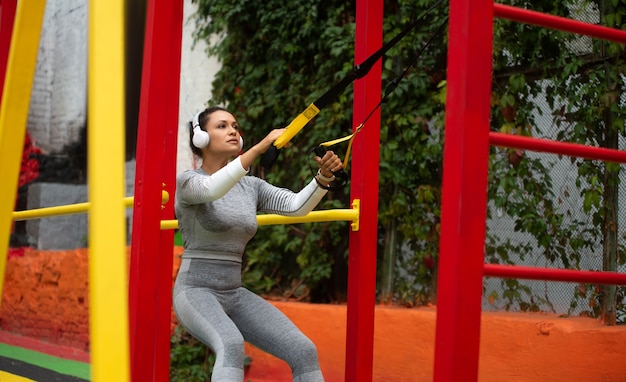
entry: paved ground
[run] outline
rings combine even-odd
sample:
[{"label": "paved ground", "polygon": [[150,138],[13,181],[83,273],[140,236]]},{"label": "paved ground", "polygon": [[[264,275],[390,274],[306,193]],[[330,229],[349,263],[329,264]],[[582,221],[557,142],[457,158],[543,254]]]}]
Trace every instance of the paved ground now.
[{"label": "paved ground", "polygon": [[90,380],[89,364],[85,363],[61,358],[16,346],[8,345],[0,343],[0,382],[27,382],[31,381],[40,382],[86,382]]}]

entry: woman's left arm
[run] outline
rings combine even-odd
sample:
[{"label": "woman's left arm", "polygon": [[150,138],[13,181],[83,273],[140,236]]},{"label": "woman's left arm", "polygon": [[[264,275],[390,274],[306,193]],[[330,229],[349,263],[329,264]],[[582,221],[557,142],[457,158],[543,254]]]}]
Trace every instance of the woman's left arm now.
[{"label": "woman's left arm", "polygon": [[322,158],[316,156],[315,159],[321,169],[316,176],[303,189],[296,193],[287,189],[275,187],[264,181],[259,194],[259,209],[265,212],[278,214],[288,216],[304,216],[313,210],[327,193],[327,189],[320,187],[320,185],[327,186],[331,181],[335,177],[331,174],[343,168],[341,161],[332,151],[328,151]]}]

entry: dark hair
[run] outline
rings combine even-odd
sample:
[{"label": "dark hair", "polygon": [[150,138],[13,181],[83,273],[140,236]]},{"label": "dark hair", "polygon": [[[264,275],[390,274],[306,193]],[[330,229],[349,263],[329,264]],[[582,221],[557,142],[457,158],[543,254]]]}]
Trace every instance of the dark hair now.
[{"label": "dark hair", "polygon": [[[214,106],[206,109],[199,114],[198,119],[200,127],[202,130],[206,131],[206,124],[208,123],[211,114],[217,111],[224,111],[228,112],[228,110],[222,107],[218,106]],[[189,143],[192,153],[201,158],[202,158],[202,150],[196,147],[193,143],[193,121],[190,121],[188,125],[189,127]]]}]

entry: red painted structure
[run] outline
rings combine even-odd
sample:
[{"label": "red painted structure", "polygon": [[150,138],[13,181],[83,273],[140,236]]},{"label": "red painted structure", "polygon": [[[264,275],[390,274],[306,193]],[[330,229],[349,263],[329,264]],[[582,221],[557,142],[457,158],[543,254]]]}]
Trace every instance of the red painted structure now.
[{"label": "red painted structure", "polygon": [[[626,155],[620,151],[489,132],[493,16],[618,42],[626,44],[626,32],[482,0],[450,0],[450,15],[443,192],[434,381],[478,380],[482,278],[488,276],[602,283],[626,285],[626,275],[610,272],[591,272],[484,264],[483,249],[485,235],[488,149],[490,144],[595,159],[626,163]],[[160,231],[160,220],[173,218],[173,198],[175,190],[176,145],[178,124],[180,56],[182,33],[182,2],[148,0],[139,124],[130,277],[130,314],[131,376],[133,381],[167,381],[169,377],[169,343],[173,231]],[[351,199],[361,199],[360,231],[350,232],[345,381],[362,381],[372,380],[377,227],[379,135],[380,114],[376,112],[354,144],[353,150]],[[355,62],[361,62],[382,45],[383,0],[357,0]],[[381,67],[379,62],[366,77],[354,83],[354,126],[358,125],[380,100]],[[1,0],[0,5],[0,64],[5,68],[17,0]],[[169,192],[170,202],[161,207],[161,193],[163,189]]]},{"label": "red painted structure", "polygon": [[625,163],[626,157],[623,152],[595,147],[489,132],[493,16],[618,42],[626,43],[626,32],[556,16],[494,3],[489,0],[450,0],[450,33],[449,38],[445,144],[442,210],[434,381],[477,381],[479,355],[482,281],[484,276],[534,279],[626,285],[626,275],[613,272],[598,272],[484,264],[485,213],[486,207],[488,144]]},{"label": "red painted structure", "polygon": [[[8,62],[11,40],[17,5],[17,0],[1,0],[0,3],[0,84],[4,85],[5,76]],[[4,86],[0,90],[0,98],[1,98]]]},{"label": "red painted structure", "polygon": [[[129,289],[129,304],[131,371],[131,381],[169,381],[169,366],[170,362],[169,345],[171,314],[171,279],[173,263],[172,252],[174,237],[173,230],[160,230],[160,221],[174,218],[173,198],[175,191],[176,159],[178,123],[181,47],[182,41],[183,2],[175,0],[165,1],[149,0],[147,9],[136,159],[135,193],[132,236]],[[162,189],[169,193],[170,201],[161,207]]]},{"label": "red painted structure", "polygon": [[[378,109],[368,122],[367,126],[354,141],[351,165],[351,200],[360,199],[360,230],[350,232],[348,267],[348,295],[346,335],[346,358],[345,381],[352,382],[372,381],[373,361],[374,314],[375,303],[378,215],[378,197],[380,142],[380,110]],[[355,62],[359,64],[382,46],[383,0],[357,0],[356,13]],[[354,85],[353,116],[353,130],[357,127],[376,106],[381,98],[382,66],[379,60],[364,78],[356,81]]]}]

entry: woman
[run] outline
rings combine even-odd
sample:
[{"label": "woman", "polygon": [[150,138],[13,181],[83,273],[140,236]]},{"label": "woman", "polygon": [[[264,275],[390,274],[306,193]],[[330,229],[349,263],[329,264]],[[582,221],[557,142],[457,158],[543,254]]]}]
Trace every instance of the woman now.
[{"label": "woman", "polygon": [[179,321],[188,332],[211,348],[217,354],[212,377],[213,381],[244,381],[244,340],[265,351],[286,361],[291,367],[294,381],[323,381],[315,345],[280,311],[262,298],[241,286],[242,257],[246,244],[257,231],[257,211],[293,216],[305,215],[313,209],[327,192],[325,188],[334,178],[333,173],[343,168],[340,159],[331,151],[315,159],[319,166],[318,174],[298,193],[275,187],[256,177],[246,175],[254,161],[269,148],[285,129],[273,129],[262,141],[241,154],[243,143],[236,118],[224,108],[214,107],[195,115],[190,132],[190,146],[195,155],[202,159],[202,166],[196,170],[186,171],[178,176],[175,208],[184,245],[184,252],[174,288],[173,303]]}]

